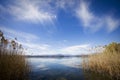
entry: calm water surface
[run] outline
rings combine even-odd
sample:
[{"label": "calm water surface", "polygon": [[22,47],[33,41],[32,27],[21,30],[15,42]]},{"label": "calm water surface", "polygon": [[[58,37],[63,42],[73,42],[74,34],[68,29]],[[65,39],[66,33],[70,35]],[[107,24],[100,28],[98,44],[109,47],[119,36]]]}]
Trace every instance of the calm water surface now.
[{"label": "calm water surface", "polygon": [[33,80],[84,80],[83,72],[81,68],[81,66],[82,58],[78,58],[75,57],[71,58],[27,58],[27,59],[29,63],[32,68],[30,75],[30,79]]}]

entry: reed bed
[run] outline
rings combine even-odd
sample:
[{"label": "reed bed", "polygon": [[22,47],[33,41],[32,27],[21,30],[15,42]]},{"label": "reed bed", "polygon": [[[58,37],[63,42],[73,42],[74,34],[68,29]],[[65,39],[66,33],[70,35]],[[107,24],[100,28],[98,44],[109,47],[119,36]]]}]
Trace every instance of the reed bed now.
[{"label": "reed bed", "polygon": [[111,80],[120,80],[120,44],[118,43],[112,43],[105,47],[105,50],[101,53],[96,54],[92,55],[91,55],[86,59],[84,59],[83,64],[83,69],[89,71],[90,71],[101,74],[107,76],[111,78]]},{"label": "reed bed", "polygon": [[[0,80],[28,80],[29,67],[27,61],[26,61],[24,56],[23,51],[21,48],[21,45],[18,45],[15,41],[11,40],[13,41],[9,41],[6,39],[4,38],[3,33],[0,32],[1,41],[0,42]],[[7,42],[5,41],[7,40]]]}]

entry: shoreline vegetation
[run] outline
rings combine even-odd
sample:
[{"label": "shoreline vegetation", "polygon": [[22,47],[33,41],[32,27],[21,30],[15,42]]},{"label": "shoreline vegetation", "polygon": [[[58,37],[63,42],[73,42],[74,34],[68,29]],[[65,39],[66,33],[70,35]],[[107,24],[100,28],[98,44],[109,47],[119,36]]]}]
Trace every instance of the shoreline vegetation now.
[{"label": "shoreline vegetation", "polygon": [[[88,56],[88,58],[83,60],[83,65],[82,63],[83,67],[84,70],[85,74],[85,75],[87,79],[88,80],[120,80],[120,43],[116,43],[114,42],[106,46],[104,51],[101,53],[99,53]],[[104,79],[100,78],[100,76],[106,77]],[[96,75],[97,74],[99,75]]]},{"label": "shoreline vegetation", "polygon": [[23,49],[21,44],[18,44],[16,40],[18,39],[13,40],[9,40],[4,37],[3,32],[0,31],[0,80],[28,80],[28,74],[30,70],[27,62],[25,59]]}]

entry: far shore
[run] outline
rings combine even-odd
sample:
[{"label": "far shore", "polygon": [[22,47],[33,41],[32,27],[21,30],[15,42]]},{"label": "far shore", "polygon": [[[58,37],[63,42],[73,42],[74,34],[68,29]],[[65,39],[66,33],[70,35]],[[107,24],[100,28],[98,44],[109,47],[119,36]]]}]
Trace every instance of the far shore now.
[{"label": "far shore", "polygon": [[63,58],[76,57],[88,57],[88,55],[25,55],[25,57],[30,58]]}]

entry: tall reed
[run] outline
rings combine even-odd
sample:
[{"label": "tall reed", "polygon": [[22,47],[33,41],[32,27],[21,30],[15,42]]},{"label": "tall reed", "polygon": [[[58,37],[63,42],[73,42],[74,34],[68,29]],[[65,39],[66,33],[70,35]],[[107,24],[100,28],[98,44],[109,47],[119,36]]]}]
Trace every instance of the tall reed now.
[{"label": "tall reed", "polygon": [[120,44],[118,43],[112,43],[105,47],[105,50],[101,53],[96,54],[92,55],[91,55],[86,59],[83,61],[83,66],[84,70],[91,71],[96,73],[100,73],[100,74],[108,76],[113,80],[116,79],[114,80],[119,80],[120,78]]},{"label": "tall reed", "polygon": [[28,78],[29,68],[28,64],[25,59],[23,52],[22,46],[18,44],[15,40],[11,40],[11,41],[7,39],[6,40],[2,32],[0,30],[0,39],[1,37],[0,44],[0,80],[27,80]]}]

